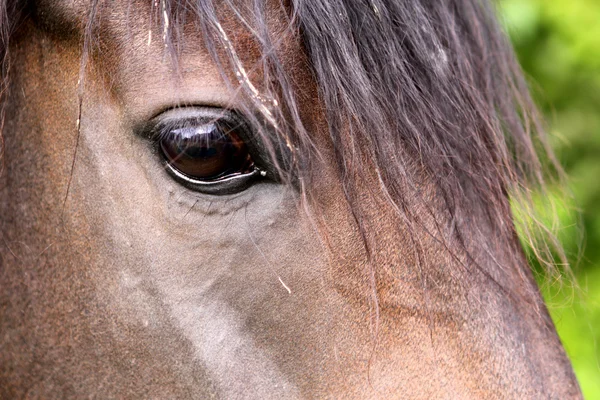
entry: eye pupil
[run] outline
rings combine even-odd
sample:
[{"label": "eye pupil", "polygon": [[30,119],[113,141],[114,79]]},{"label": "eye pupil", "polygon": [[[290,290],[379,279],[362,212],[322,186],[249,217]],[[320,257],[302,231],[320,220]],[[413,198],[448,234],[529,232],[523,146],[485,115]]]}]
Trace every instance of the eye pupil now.
[{"label": "eye pupil", "polygon": [[253,167],[253,162],[248,152],[247,147],[242,139],[235,133],[235,129],[222,122],[217,121],[199,125],[195,124],[170,130],[160,141],[160,147],[167,162],[174,168],[191,178],[201,181],[214,181],[251,171]]}]

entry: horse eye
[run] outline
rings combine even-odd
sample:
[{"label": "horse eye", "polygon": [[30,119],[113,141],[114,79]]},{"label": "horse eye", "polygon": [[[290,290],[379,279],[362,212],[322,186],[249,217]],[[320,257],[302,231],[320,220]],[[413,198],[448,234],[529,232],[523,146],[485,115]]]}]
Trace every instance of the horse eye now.
[{"label": "horse eye", "polygon": [[218,121],[197,125],[187,126],[170,130],[159,142],[163,154],[170,167],[192,179],[204,182],[210,182],[228,178],[233,176],[252,172],[254,164],[246,145],[232,127]]},{"label": "horse eye", "polygon": [[241,117],[232,112],[208,108],[191,107],[170,110],[157,118],[153,134],[167,171],[180,183],[193,190],[209,194],[231,194],[246,189],[255,179],[266,176],[266,172],[258,168],[252,155],[257,145],[256,140],[252,141],[252,135],[248,126]]}]

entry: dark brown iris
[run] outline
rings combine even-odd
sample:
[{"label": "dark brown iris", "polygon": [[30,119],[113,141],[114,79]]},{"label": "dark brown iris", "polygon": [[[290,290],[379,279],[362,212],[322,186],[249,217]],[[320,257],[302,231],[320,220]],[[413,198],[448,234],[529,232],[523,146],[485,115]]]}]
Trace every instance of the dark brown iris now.
[{"label": "dark brown iris", "polygon": [[246,145],[235,132],[235,130],[218,121],[204,124],[186,126],[172,130],[166,134],[160,142],[161,149],[168,163],[175,169],[189,177],[201,181],[212,181],[222,179],[232,175],[249,172],[252,166],[252,160],[248,152]]}]

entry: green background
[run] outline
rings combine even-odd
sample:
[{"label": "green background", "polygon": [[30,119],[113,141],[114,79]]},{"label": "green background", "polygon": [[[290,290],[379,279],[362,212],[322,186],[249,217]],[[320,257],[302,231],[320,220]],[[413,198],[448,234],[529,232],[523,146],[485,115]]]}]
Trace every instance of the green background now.
[{"label": "green background", "polygon": [[564,192],[564,188],[550,188],[550,193],[556,194],[539,198],[538,202],[562,204],[558,209],[560,224],[556,232],[564,246],[575,276],[575,282],[569,279],[557,280],[540,278],[540,283],[552,316],[574,368],[586,399],[600,399],[600,0],[499,0],[500,15],[508,31],[528,80],[534,97],[546,119],[552,144],[569,177],[568,181],[573,197],[567,204],[556,201]]}]

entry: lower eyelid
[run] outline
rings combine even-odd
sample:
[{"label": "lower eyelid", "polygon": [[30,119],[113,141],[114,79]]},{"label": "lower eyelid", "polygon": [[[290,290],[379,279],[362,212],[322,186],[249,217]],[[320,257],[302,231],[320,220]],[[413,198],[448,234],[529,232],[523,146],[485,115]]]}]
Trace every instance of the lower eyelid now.
[{"label": "lower eyelid", "polygon": [[191,179],[165,163],[165,168],[170,175],[178,182],[185,187],[191,190],[205,194],[216,195],[228,195],[244,191],[252,185],[265,177],[264,173],[265,172],[257,168],[246,174],[242,174],[234,176],[217,181],[208,181],[204,182]]}]

